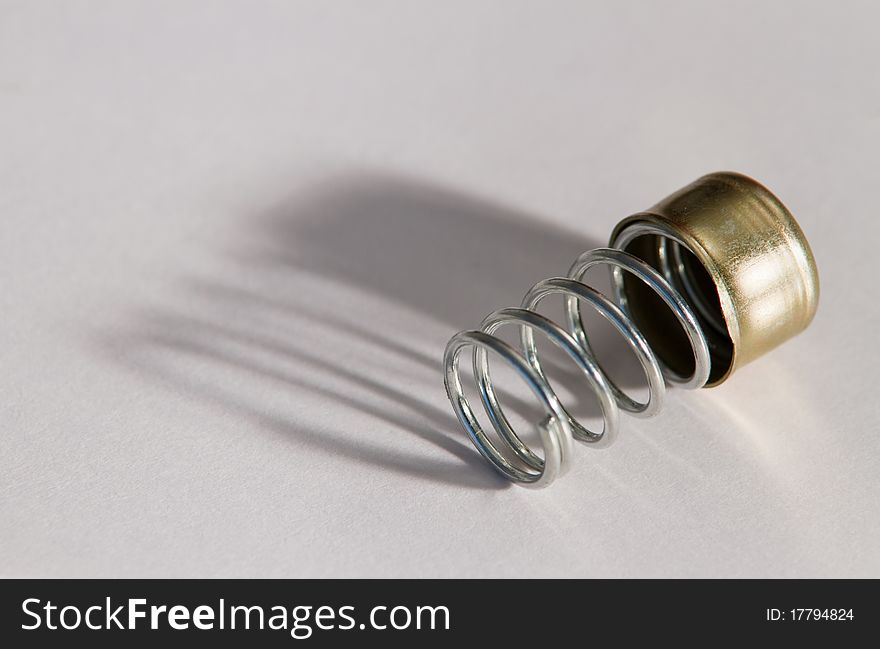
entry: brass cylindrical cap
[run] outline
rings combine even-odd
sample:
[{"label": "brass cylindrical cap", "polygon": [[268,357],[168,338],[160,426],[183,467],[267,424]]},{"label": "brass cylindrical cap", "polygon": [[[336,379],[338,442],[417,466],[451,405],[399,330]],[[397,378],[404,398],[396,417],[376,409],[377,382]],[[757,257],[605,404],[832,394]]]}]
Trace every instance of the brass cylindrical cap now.
[{"label": "brass cylindrical cap", "polygon": [[[817,310],[820,283],[814,258],[804,234],[787,208],[768,189],[749,177],[728,171],[706,175],[657,203],[654,207],[623,220],[614,230],[611,240],[663,272],[694,309],[709,342],[712,368],[707,386],[719,385],[737,368],[765,353],[805,329]],[[693,355],[683,330],[656,294],[635,277],[625,277],[623,289],[630,313],[659,357],[672,369],[684,375],[693,371]],[[632,235],[646,229],[634,225],[647,225],[655,234]]]}]

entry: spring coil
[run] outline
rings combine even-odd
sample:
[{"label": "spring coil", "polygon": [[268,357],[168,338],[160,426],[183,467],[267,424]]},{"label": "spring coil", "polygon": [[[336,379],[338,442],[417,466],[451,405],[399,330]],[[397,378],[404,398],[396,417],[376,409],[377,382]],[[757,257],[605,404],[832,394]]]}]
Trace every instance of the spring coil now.
[{"label": "spring coil", "polygon": [[[711,313],[689,281],[680,250],[688,247],[673,231],[643,222],[627,226],[607,248],[598,248],[579,255],[566,277],[555,277],[538,282],[526,293],[520,308],[501,309],[485,317],[479,330],[461,331],[450,339],[444,355],[446,392],[458,418],[479,451],[501,474],[513,481],[532,487],[547,486],[567,469],[574,438],[600,447],[611,443],[618,433],[620,409],[639,417],[653,416],[661,409],[667,382],[689,389],[703,387],[709,378],[710,360],[708,344],[699,320],[684,294],[711,327],[724,326]],[[623,272],[630,273],[650,287],[664,301],[685,331],[694,355],[694,372],[689,376],[681,376],[661,362],[633,321],[623,289]],[[594,432],[581,425],[561,404],[545,375],[538,356],[534,335],[537,330],[566,353],[583,372],[600,405],[603,421],[603,431]],[[636,401],[611,381],[598,362],[588,340],[581,315],[581,304],[589,304],[622,335],[645,371],[649,396],[645,402]],[[520,439],[505,416],[493,386],[487,357],[490,350],[508,362],[541,402],[545,416],[537,425],[545,457],[538,456]],[[473,347],[473,370],[483,406],[508,455],[499,451],[480,426],[465,395],[459,375],[459,358],[462,350]],[[637,237],[653,234],[658,242],[659,271],[623,249]],[[588,270],[600,264],[611,267],[613,300],[581,281]],[[567,330],[536,311],[543,298],[556,293],[564,295]],[[511,324],[520,326],[522,352],[495,335],[500,328]]]}]

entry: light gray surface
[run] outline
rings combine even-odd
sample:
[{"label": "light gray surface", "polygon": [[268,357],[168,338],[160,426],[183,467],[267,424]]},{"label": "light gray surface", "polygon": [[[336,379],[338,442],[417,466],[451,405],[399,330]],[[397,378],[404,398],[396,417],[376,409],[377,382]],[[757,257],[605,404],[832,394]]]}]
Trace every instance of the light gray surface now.
[{"label": "light gray surface", "polygon": [[[880,576],[880,413],[877,385],[880,98],[878,15],[870,3],[624,3],[398,2],[119,2],[0,2],[0,574],[20,576]],[[564,272],[576,253],[604,241],[616,221],[710,170],[741,170],[768,184],[791,207],[813,245],[823,285],[819,313],[810,330],[713,391],[671,392],[664,413],[652,420],[624,419],[620,442],[601,452],[578,445],[573,471],[542,493],[508,486],[495,477],[464,437],[445,400],[439,360],[447,338],[497,307],[514,306],[533,281]]]}]

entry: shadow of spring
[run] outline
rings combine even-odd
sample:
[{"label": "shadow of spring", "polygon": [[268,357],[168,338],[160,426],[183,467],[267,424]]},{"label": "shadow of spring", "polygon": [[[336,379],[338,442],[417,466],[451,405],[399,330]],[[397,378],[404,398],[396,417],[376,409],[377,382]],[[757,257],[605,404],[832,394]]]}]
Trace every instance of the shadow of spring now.
[{"label": "shadow of spring", "polygon": [[[102,338],[115,359],[187,396],[207,401],[253,425],[343,459],[423,479],[474,488],[501,488],[507,484],[493,473],[471,445],[452,414],[442,386],[441,356],[447,339],[460,328],[476,328],[489,310],[516,305],[530,285],[548,276],[563,274],[576,255],[598,244],[499,205],[407,179],[370,174],[347,176],[327,181],[258,217],[246,220],[234,248],[221,253],[217,272],[181,277],[165,303],[138,311],[130,331]],[[290,405],[313,403],[317,399],[329,404],[319,423],[291,413]],[[334,412],[357,412],[360,426],[334,426]]]}]

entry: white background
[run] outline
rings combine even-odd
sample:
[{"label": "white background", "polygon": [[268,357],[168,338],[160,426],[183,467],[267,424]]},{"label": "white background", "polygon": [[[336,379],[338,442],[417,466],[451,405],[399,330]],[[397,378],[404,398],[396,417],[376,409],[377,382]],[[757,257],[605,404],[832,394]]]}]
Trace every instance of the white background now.
[{"label": "white background", "polygon": [[[880,576],[880,412],[877,383],[880,102],[880,16],[868,2],[174,2],[1,2],[0,26],[0,574],[15,576]],[[790,206],[813,245],[823,285],[819,311],[811,329],[712,390],[670,392],[666,409],[655,420],[624,419],[620,442],[602,451],[578,445],[572,471],[546,491],[515,488],[496,477],[466,439],[446,401],[439,362],[447,338],[497,308],[516,305],[530,284],[563,273],[579,251],[602,244],[616,223],[704,173],[720,169],[740,170],[763,181]]]}]

